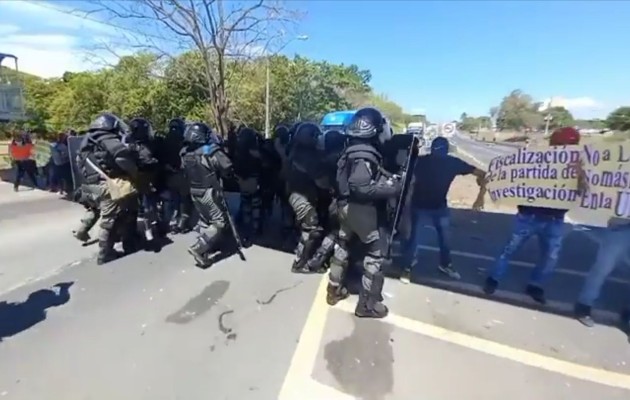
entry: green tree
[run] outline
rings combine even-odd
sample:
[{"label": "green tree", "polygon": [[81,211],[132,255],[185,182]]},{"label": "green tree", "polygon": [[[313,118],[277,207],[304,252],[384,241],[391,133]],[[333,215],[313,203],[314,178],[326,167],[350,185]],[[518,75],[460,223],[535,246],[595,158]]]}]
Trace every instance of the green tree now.
[{"label": "green tree", "polygon": [[626,131],[630,131],[630,107],[628,106],[618,108],[609,114],[606,120],[606,123],[609,128],[613,130]]},{"label": "green tree", "polygon": [[497,117],[497,127],[502,130],[508,129],[511,130],[519,130],[537,128],[543,123],[543,116],[538,110],[537,104],[534,104],[531,97],[520,90],[513,90],[508,96],[504,97],[496,113]]},{"label": "green tree", "polygon": [[575,125],[575,121],[573,116],[566,108],[562,107],[552,107],[545,111],[545,115],[549,114],[552,118],[549,125],[551,129],[562,127],[573,126]]}]

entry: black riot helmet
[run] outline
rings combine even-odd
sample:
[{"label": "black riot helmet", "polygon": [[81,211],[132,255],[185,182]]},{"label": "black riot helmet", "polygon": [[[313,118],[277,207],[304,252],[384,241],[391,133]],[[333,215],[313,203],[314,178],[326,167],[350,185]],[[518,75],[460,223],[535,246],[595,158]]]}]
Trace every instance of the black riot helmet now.
[{"label": "black riot helmet", "polygon": [[119,117],[112,113],[108,112],[105,112],[98,115],[89,125],[88,132],[99,131],[103,131],[115,133],[119,134],[126,131],[126,126]]},{"label": "black riot helmet", "polygon": [[242,126],[238,131],[236,136],[237,146],[242,149],[250,149],[257,148],[258,145],[259,135],[254,129],[248,127]]},{"label": "black riot helmet", "polygon": [[318,139],[321,134],[321,131],[318,125],[309,122],[305,122],[298,125],[292,138],[293,145],[306,148],[316,148],[318,143]]},{"label": "black riot helmet", "polygon": [[358,110],[353,116],[346,129],[346,134],[352,138],[365,139],[370,139],[378,137],[383,133],[386,128],[389,132],[389,128],[387,122],[381,112],[374,108],[369,107]]},{"label": "black riot helmet", "polygon": [[130,142],[148,142],[153,135],[151,124],[144,118],[137,117],[132,119],[129,123],[129,130],[130,128],[129,137]]},{"label": "black riot helmet", "polygon": [[169,121],[168,126],[168,134],[171,135],[175,135],[181,137],[182,137],[186,128],[186,124],[184,120],[180,118],[174,118]]},{"label": "black riot helmet", "polygon": [[289,129],[287,126],[283,125],[279,125],[274,128],[274,138],[278,138],[280,142],[282,145],[286,145],[289,141],[290,137]]},{"label": "black riot helmet", "polygon": [[347,136],[340,131],[334,129],[325,132],[324,137],[324,149],[327,154],[340,153],[345,147],[347,139]]},{"label": "black riot helmet", "polygon": [[209,126],[202,122],[196,122],[190,124],[186,126],[183,137],[184,143],[189,144],[197,144],[202,145],[207,143],[212,140],[212,132]]}]

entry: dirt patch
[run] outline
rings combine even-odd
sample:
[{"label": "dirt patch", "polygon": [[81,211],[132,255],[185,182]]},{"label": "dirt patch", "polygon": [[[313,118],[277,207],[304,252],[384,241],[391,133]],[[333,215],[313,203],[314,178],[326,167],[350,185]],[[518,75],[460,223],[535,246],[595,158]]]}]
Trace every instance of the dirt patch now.
[{"label": "dirt patch", "polygon": [[[461,176],[456,178],[451,187],[448,199],[450,208],[467,209],[472,209],[472,206],[477,197],[479,188],[476,182],[476,178],[472,176]],[[498,205],[492,202],[488,194],[486,194],[484,211],[491,212],[514,214],[516,213],[516,207],[512,206]]]}]

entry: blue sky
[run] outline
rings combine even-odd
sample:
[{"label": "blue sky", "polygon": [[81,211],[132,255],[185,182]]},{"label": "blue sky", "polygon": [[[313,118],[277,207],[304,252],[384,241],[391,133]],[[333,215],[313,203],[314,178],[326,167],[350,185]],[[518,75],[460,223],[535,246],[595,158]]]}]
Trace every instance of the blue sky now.
[{"label": "blue sky", "polygon": [[[475,2],[471,1],[316,1],[290,1],[292,5],[307,12],[295,33],[309,35],[309,41],[295,41],[283,51],[338,63],[355,64],[372,72],[374,89],[386,94],[408,111],[425,111],[433,121],[458,118],[463,111],[473,115],[484,114],[512,89],[522,89],[539,101],[555,96],[579,117],[603,117],[617,106],[630,104],[630,52],[626,51],[630,42],[630,2],[580,1]],[[0,6],[0,51],[19,53],[24,70],[48,76],[58,75],[65,69],[75,70],[89,68],[81,48],[94,39],[112,34],[110,27],[60,14],[47,7],[1,1]],[[111,61],[112,54],[101,54],[102,58]],[[68,6],[69,1],[55,3]],[[79,8],[82,2],[73,2]]]}]

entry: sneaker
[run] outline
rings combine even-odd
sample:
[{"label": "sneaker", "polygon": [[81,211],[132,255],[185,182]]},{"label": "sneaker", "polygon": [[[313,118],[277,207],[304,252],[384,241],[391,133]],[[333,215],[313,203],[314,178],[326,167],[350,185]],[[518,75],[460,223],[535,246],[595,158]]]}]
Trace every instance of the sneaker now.
[{"label": "sneaker", "polygon": [[534,285],[528,284],[525,291],[533,300],[542,305],[546,304],[545,292],[542,288]]},{"label": "sneaker", "polygon": [[449,264],[450,265],[443,266],[441,265],[438,267],[439,271],[445,274],[451,278],[457,280],[461,279],[461,275]]},{"label": "sneaker", "polygon": [[407,269],[404,269],[401,273],[399,280],[403,283],[405,284],[409,284],[411,281],[411,270]]},{"label": "sneaker", "polygon": [[581,323],[587,327],[594,327],[595,323],[591,315],[591,307],[587,306],[583,304],[577,303],[574,308],[574,315],[577,320]]},{"label": "sneaker", "polygon": [[486,295],[493,295],[496,291],[497,288],[499,284],[497,280],[496,280],[491,277],[487,277],[483,289],[483,290]]}]

